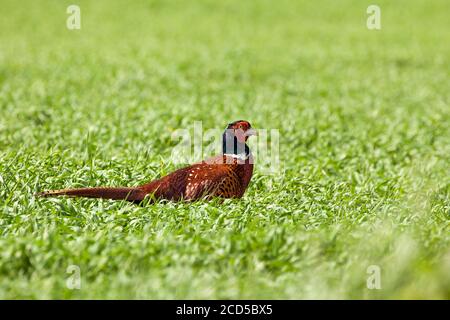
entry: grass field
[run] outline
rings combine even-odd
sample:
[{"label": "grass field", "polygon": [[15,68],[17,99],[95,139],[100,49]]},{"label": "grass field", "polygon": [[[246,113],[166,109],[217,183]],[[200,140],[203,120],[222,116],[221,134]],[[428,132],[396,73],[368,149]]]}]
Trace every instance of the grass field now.
[{"label": "grass field", "polygon": [[[381,8],[381,31],[366,29],[366,9],[373,1],[117,1],[21,1],[0,0],[0,298],[257,298],[364,298],[450,298],[450,106],[450,32],[448,20],[450,4],[447,0],[425,1],[375,1]],[[136,185],[161,176],[180,166],[171,162],[172,132],[201,120],[204,129],[223,128],[230,120],[248,119],[255,128],[279,129],[281,169],[270,176],[257,168],[243,200],[191,204],[159,203],[143,207],[121,202],[61,198],[37,199],[32,195],[37,191],[67,187]],[[74,3],[81,7],[81,30],[66,29],[67,6]],[[370,290],[366,285],[369,265],[379,266],[381,289]],[[81,289],[69,289],[67,267],[77,265],[81,273]]]}]

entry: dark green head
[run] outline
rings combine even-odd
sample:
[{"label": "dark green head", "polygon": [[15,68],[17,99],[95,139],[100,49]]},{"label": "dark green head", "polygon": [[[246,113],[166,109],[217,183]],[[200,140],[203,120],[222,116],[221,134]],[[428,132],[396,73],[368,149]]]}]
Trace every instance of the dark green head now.
[{"label": "dark green head", "polygon": [[243,120],[239,120],[228,124],[228,125],[223,134],[223,154],[227,154],[242,155],[248,156],[250,152],[249,148],[246,144],[248,137],[257,134],[256,130],[252,129],[251,124],[247,121]]}]

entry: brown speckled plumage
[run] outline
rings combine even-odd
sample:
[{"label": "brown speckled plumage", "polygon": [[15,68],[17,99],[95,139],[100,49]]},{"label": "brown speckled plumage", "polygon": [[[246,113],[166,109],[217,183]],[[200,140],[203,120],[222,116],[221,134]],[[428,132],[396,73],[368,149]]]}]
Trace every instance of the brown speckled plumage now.
[{"label": "brown speckled plumage", "polygon": [[[39,196],[45,197],[62,195],[76,197],[103,198],[117,200],[125,200],[138,203],[142,201],[149,195],[155,199],[165,199],[175,201],[192,201],[200,199],[208,199],[213,197],[230,198],[241,198],[248,186],[253,172],[253,159],[245,143],[249,135],[256,134],[247,121],[240,120],[229,124],[223,137],[224,149],[223,154],[177,170],[168,175],[144,185],[137,187],[110,188],[106,187],[57,190],[38,193]],[[228,153],[225,144],[231,138],[234,142],[232,152]],[[245,152],[238,152],[237,144],[245,147]]]},{"label": "brown speckled plumage", "polygon": [[211,197],[236,198],[242,197],[248,185],[252,175],[253,169],[252,161],[250,158],[239,164],[240,160],[225,156],[219,156],[219,157],[198,163],[185,168],[180,169],[162,178],[145,185],[138,188],[147,194],[153,194],[156,199],[165,199],[178,201],[183,199],[188,201]]}]

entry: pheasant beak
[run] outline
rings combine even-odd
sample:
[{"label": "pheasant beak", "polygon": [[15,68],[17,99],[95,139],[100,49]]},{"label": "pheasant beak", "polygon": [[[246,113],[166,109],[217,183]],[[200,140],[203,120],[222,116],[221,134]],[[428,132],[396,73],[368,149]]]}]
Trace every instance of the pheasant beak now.
[{"label": "pheasant beak", "polygon": [[245,132],[245,134],[247,137],[250,136],[258,136],[258,132],[254,129],[251,128],[249,129]]}]

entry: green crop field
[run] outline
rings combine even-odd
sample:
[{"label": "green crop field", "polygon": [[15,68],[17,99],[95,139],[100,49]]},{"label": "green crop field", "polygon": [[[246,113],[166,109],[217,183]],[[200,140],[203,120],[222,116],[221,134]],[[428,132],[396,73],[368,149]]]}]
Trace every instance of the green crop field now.
[{"label": "green crop field", "polygon": [[[335,298],[339,299],[450,298],[450,54],[449,1],[356,1],[238,1],[112,1],[0,0],[0,298],[63,299],[111,298],[272,299]],[[204,129],[223,128],[232,120],[247,119],[255,128],[278,130],[280,167],[273,172],[262,171],[256,159],[254,176],[242,200],[186,203],[158,203],[141,206],[119,201],[65,198],[35,198],[34,193],[43,190],[92,186],[135,186],[166,174],[179,167],[170,155],[178,142],[171,137],[177,129],[189,129],[200,120]],[[381,10],[381,30],[367,29],[367,6],[377,4]],[[66,25],[71,3],[80,6],[81,29],[69,30]],[[256,139],[248,144],[255,150]],[[79,279],[79,288],[70,284]]]}]

